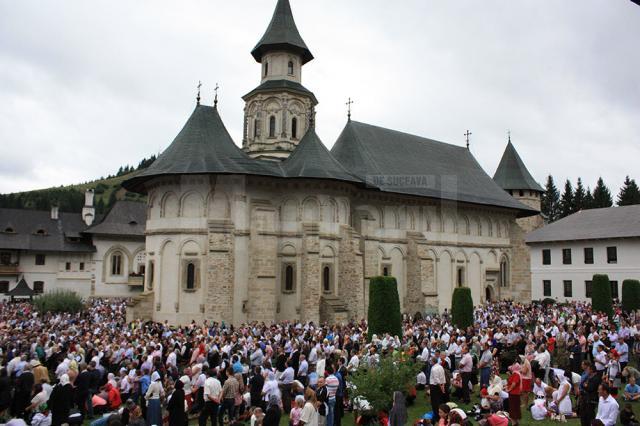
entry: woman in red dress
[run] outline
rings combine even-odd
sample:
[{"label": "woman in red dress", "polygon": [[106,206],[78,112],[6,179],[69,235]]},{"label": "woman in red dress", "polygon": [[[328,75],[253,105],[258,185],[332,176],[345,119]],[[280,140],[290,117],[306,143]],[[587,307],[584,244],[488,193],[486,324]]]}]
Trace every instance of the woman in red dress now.
[{"label": "woman in red dress", "polygon": [[509,415],[513,422],[514,426],[518,425],[521,418],[521,396],[523,383],[520,371],[520,364],[516,362],[509,368],[510,374],[507,383],[506,391],[508,392],[509,398]]}]

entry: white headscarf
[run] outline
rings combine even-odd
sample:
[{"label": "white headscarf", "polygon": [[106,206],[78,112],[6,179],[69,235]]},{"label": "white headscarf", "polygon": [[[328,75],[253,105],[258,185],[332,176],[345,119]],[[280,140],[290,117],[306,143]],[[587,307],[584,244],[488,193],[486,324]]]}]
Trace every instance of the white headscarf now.
[{"label": "white headscarf", "polygon": [[68,374],[64,374],[60,376],[59,382],[61,386],[65,386],[65,385],[69,384],[70,380]]},{"label": "white headscarf", "polygon": [[152,382],[159,381],[161,378],[158,372],[156,371],[154,371],[151,376],[151,380]]}]

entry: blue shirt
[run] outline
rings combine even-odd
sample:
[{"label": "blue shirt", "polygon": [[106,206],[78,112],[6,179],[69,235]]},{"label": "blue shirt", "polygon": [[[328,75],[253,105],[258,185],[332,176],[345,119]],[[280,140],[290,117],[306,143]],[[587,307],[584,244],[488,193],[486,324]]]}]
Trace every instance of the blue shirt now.
[{"label": "blue shirt", "polygon": [[629,384],[627,384],[625,388],[625,392],[631,394],[636,394],[640,393],[640,386],[637,384],[633,385]]},{"label": "blue shirt", "polygon": [[145,395],[150,385],[151,381],[151,380],[149,375],[143,375],[140,379],[139,381],[141,393],[143,395]]}]

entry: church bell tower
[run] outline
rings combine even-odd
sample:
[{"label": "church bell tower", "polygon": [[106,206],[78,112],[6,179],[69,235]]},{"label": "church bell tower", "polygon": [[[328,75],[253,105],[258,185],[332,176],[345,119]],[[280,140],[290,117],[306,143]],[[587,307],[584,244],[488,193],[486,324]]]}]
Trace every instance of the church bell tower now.
[{"label": "church bell tower", "polygon": [[272,19],[265,33],[251,53],[255,60],[261,64],[261,84],[243,97],[245,102],[244,115],[243,150],[254,158],[277,160],[285,159],[293,151],[308,129],[314,125],[316,99],[313,93],[301,84],[302,67],[314,58],[299,33],[292,15],[289,0],[278,0]]}]

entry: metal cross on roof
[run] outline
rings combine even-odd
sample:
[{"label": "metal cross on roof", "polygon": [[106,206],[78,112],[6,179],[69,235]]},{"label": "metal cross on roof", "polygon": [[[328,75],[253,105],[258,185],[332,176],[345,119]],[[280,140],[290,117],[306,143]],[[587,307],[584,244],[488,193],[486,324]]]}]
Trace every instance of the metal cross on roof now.
[{"label": "metal cross on roof", "polygon": [[201,95],[201,90],[202,85],[201,81],[199,81],[197,87],[197,95],[196,99],[197,101],[197,105],[200,105]]},{"label": "metal cross on roof", "polygon": [[218,100],[218,92],[219,86],[217,82],[214,89],[215,94],[214,101],[214,106],[217,106]]},{"label": "metal cross on roof", "polygon": [[348,120],[352,119],[351,118],[351,104],[355,103],[353,102],[349,96],[348,101],[346,104],[348,108]]},{"label": "metal cross on roof", "polygon": [[469,136],[473,134],[471,133],[468,129],[464,135],[466,138],[466,146],[468,150],[470,145],[469,140]]},{"label": "metal cross on roof", "polygon": [[511,133],[511,132],[512,131],[508,130],[508,142],[511,142],[511,137],[510,139]]}]

